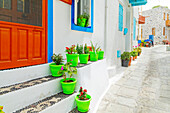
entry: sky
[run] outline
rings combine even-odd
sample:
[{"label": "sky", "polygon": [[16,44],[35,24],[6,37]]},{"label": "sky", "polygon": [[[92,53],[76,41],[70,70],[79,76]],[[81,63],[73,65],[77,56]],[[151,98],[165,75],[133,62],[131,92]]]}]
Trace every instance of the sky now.
[{"label": "sky", "polygon": [[161,5],[162,6],[168,6],[169,10],[170,8],[170,0],[147,0],[148,2],[146,5],[142,6],[143,11],[147,10],[152,9],[153,6]]}]

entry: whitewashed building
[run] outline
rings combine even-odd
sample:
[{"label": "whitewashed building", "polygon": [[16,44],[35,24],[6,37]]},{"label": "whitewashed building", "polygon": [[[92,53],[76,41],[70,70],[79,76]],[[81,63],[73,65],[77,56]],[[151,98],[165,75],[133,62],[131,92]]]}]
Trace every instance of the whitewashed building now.
[{"label": "whitewashed building", "polygon": [[[35,0],[18,0],[11,2],[11,0],[0,0],[0,25],[0,100],[0,104],[4,107],[4,111],[8,113],[17,111],[18,112],[27,112],[34,111],[43,113],[55,113],[56,111],[59,113],[67,113],[76,107],[74,98],[76,94],[70,95],[65,95],[61,94],[62,91],[60,81],[63,78],[54,78],[50,76],[51,74],[49,64],[52,62],[51,57],[54,53],[58,54],[61,53],[65,58],[65,47],[68,47],[74,44],[86,44],[90,47],[90,40],[95,44],[97,43],[105,53],[105,59],[95,62],[93,62],[86,66],[78,68],[78,75],[74,76],[77,80],[76,92],[82,86],[87,89],[92,98],[90,109],[90,112],[95,112],[97,106],[103,93],[107,88],[109,84],[109,80],[113,78],[121,65],[120,54],[126,51],[131,51],[133,46],[137,44],[137,30],[136,26],[137,18],[134,10],[138,6],[147,4],[147,0]],[[88,26],[84,27],[77,26],[77,17],[84,12],[90,15]]]}]

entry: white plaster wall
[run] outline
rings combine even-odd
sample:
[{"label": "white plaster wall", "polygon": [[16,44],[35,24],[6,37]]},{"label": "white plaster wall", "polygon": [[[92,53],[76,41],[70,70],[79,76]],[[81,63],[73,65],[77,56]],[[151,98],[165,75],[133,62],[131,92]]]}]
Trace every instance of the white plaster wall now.
[{"label": "white plaster wall", "polygon": [[106,21],[107,19],[107,24],[106,29],[107,27],[106,34],[108,35],[105,35],[105,0],[94,0],[94,33],[90,33],[75,31],[71,30],[71,6],[62,2],[58,0],[54,0],[54,48],[54,52],[57,53],[63,53],[61,54],[65,56],[65,47],[70,46],[73,44],[83,44],[88,43],[86,44],[90,45],[90,41],[91,39],[94,43],[98,43],[105,52],[108,67],[113,66],[115,65],[120,66],[120,59],[117,59],[117,50],[121,50],[121,52],[125,52],[125,35],[123,35],[123,32],[118,31],[118,21],[119,7],[119,3],[123,4],[124,10],[124,29],[126,26],[126,11],[129,5],[128,0],[108,0],[107,5],[107,14]]}]

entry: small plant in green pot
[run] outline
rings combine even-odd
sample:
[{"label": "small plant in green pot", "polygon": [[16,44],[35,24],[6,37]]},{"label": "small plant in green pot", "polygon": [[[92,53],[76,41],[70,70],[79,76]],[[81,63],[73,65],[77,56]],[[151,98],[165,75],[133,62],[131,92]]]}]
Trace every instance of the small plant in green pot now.
[{"label": "small plant in green pot", "polygon": [[63,56],[61,54],[55,55],[57,54],[52,54],[54,55],[50,58],[52,59],[54,63],[52,63],[49,65],[51,70],[52,76],[57,77],[63,76],[61,75],[63,74],[58,74],[58,71],[62,68],[60,67],[64,66],[63,62],[64,62]]},{"label": "small plant in green pot", "polygon": [[101,61],[104,57],[104,50],[103,52],[100,48],[98,56],[99,61],[100,59]]},{"label": "small plant in green pot", "polygon": [[[94,47],[93,43],[91,42],[92,51],[90,51],[90,61],[97,61],[98,60],[98,54],[100,53],[98,51],[100,47],[97,48],[97,43],[94,48]],[[97,48],[97,49],[96,49]]]},{"label": "small plant in green pot", "polygon": [[66,52],[69,54],[66,54],[67,60],[67,62],[71,62],[73,64],[70,66],[75,67],[78,65],[78,59],[79,55],[75,53],[77,53],[77,52],[75,48],[77,46],[73,45],[69,48],[67,46],[66,48]]},{"label": "small plant in green pot", "polygon": [[[58,74],[62,74],[63,75],[63,79],[60,80],[61,86],[62,84],[63,93],[66,94],[70,94],[74,93],[75,88],[77,80],[74,78],[72,78],[73,74],[77,74],[77,70],[76,67],[71,67],[71,63],[69,62],[68,62],[63,66],[61,68],[59,72],[58,70]],[[69,75],[69,78],[67,78],[67,75]]]},{"label": "small plant in green pot", "polygon": [[133,58],[134,61],[136,56],[136,51],[132,51],[131,54],[131,55]]},{"label": "small plant in green pot", "polygon": [[84,91],[82,87],[80,87],[79,93],[81,94],[76,95],[75,99],[77,104],[77,108],[79,112],[88,112],[90,104],[91,99],[92,100],[91,96],[87,94],[87,90],[85,88]]},{"label": "small plant in green pot", "polygon": [[80,64],[87,64],[88,63],[89,53],[89,48],[88,50],[86,43],[84,48],[83,49],[83,45],[80,45],[80,47],[77,43],[77,49],[76,47],[77,52],[79,55]]},{"label": "small plant in green pot", "polygon": [[77,19],[77,25],[83,27],[88,27],[89,25],[89,16],[90,18],[89,14],[85,13],[83,14],[78,16]]},{"label": "small plant in green pot", "polygon": [[124,67],[128,67],[131,55],[129,52],[123,52],[125,53],[121,54],[122,66]]}]

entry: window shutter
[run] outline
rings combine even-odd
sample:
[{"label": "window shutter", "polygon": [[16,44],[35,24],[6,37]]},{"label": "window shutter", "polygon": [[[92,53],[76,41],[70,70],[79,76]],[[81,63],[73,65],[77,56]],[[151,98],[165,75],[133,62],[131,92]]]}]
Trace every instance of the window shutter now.
[{"label": "window shutter", "polygon": [[120,3],[119,6],[119,31],[123,31],[123,7]]},{"label": "window shutter", "polygon": [[72,0],[59,0],[66,3],[70,5],[72,5]]}]

